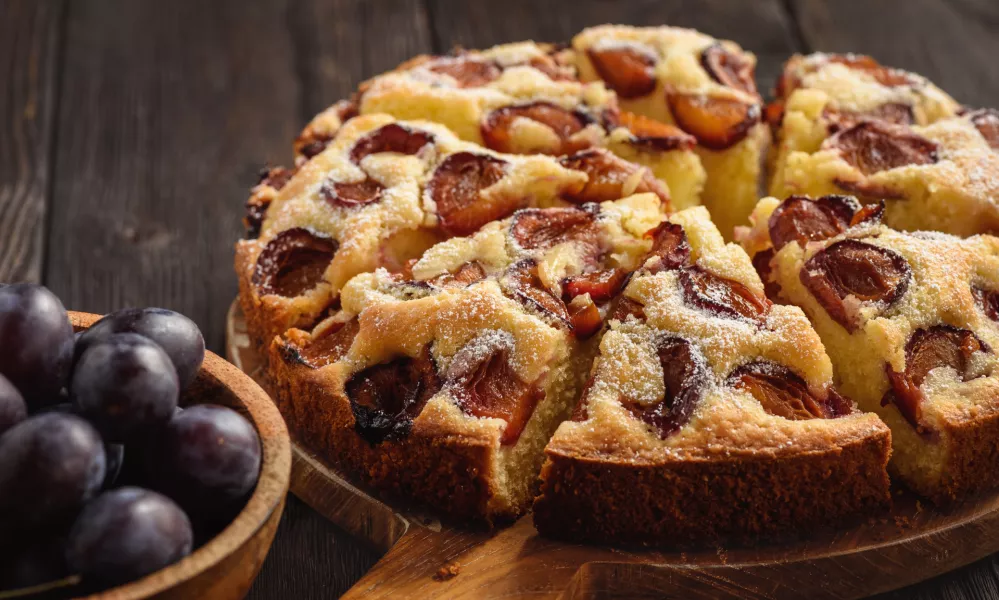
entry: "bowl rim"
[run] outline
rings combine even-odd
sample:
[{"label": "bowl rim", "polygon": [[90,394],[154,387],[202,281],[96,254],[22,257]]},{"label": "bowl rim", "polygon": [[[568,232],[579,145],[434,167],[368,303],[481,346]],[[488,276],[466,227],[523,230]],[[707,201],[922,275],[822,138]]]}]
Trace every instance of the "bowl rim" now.
[{"label": "bowl rim", "polygon": [[[227,389],[239,400],[261,438],[262,457],[260,478],[254,491],[246,505],[236,518],[213,538],[180,561],[140,579],[87,597],[93,599],[122,599],[143,598],[163,592],[191,580],[209,570],[252,539],[282,505],[289,490],[291,467],[291,442],[285,422],[268,394],[250,377],[216,354],[206,351],[200,377],[208,376]],[[102,315],[73,311],[67,311],[75,331],[88,328],[100,319]]]}]

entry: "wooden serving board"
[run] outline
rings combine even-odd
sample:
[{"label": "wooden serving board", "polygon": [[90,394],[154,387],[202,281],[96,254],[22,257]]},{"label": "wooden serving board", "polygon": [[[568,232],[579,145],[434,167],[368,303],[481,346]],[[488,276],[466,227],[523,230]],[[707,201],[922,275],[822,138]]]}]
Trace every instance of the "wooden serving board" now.
[{"label": "wooden serving board", "polygon": [[[453,527],[407,507],[387,504],[349,481],[316,453],[298,444],[292,431],[293,449],[291,492],[339,526],[386,554],[344,597],[349,599],[522,597],[570,599],[583,598],[816,598],[844,599],[859,598],[907,586],[967,564],[999,551],[999,493],[975,498],[945,511],[920,501],[903,489],[894,490],[894,509],[885,516],[835,531],[817,531],[806,539],[767,545],[686,551],[629,550],[567,543],[539,537],[528,515],[507,527],[489,531]],[[250,349],[241,312],[234,302],[227,319],[227,354],[231,362],[261,382],[259,357]]]}]

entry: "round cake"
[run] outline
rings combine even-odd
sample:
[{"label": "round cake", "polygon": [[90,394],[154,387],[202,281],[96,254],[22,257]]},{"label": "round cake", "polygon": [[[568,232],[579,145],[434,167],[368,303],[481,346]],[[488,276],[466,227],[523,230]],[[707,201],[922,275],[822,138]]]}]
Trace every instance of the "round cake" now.
[{"label": "round cake", "polygon": [[529,511],[540,534],[599,543],[666,545],[779,536],[866,517],[891,506],[890,477],[941,504],[999,484],[999,360],[999,240],[990,236],[999,220],[999,112],[964,108],[927,80],[858,55],[791,56],[767,107],[757,90],[754,56],[737,45],[686,28],[607,26],[586,29],[565,46],[528,42],[418,57],[366,82],[311,121],[294,143],[294,167],[266,169],[247,202],[246,237],[235,246],[240,299],[252,343],[265,361],[267,386],[297,439],[369,488],[458,522],[505,523]]}]

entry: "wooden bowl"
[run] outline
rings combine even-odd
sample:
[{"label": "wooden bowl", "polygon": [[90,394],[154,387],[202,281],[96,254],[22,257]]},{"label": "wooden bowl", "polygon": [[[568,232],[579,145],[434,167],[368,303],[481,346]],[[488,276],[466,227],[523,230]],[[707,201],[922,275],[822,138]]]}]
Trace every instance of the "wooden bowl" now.
[{"label": "wooden bowl", "polygon": [[[214,538],[177,563],[134,582],[108,590],[91,597],[103,600],[119,600],[139,598],[183,599],[208,598],[215,600],[239,599],[246,595],[270,548],[284,507],[290,479],[291,449],[288,431],[279,412],[267,394],[249,377],[229,363],[211,352],[206,352],[204,363],[197,379],[182,396],[181,404],[216,403],[235,409],[251,421],[259,434],[262,446],[262,461],[259,481],[249,501],[236,519]],[[100,315],[70,311],[69,316],[75,330],[86,329],[99,319]]]}]

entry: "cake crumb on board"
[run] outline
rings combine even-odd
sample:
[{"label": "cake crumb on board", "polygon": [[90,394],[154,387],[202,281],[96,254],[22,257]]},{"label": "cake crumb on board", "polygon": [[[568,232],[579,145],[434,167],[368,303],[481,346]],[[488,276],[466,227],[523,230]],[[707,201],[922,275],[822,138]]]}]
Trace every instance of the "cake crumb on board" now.
[{"label": "cake crumb on board", "polygon": [[441,567],[434,576],[434,580],[442,582],[447,581],[455,577],[460,573],[461,567],[460,563],[456,561],[447,564]]}]

